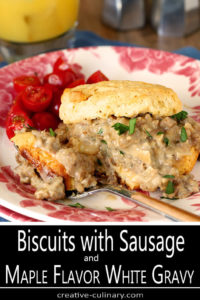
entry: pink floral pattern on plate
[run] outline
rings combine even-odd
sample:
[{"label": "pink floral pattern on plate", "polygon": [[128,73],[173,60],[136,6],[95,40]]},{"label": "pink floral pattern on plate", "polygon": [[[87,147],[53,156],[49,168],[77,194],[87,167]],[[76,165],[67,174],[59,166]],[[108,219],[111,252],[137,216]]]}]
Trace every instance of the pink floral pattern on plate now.
[{"label": "pink floral pattern on plate", "polygon": [[7,208],[1,205],[0,206],[0,214],[2,214],[4,218],[12,221],[25,222],[38,222],[38,220],[26,216],[18,213]]},{"label": "pink floral pattern on plate", "polygon": [[182,75],[188,77],[190,85],[189,84],[188,90],[191,94],[191,98],[197,95],[200,96],[200,73],[199,62],[194,59],[184,56],[158,50],[140,48],[126,47],[114,47],[114,49],[119,55],[119,63],[126,71],[130,73],[134,71],[140,71],[145,69],[152,73],[159,75],[162,75],[167,72],[173,73],[178,75]]},{"label": "pink floral pattern on plate", "polygon": [[[61,204],[38,200],[34,199],[32,187],[20,184],[18,176],[14,173],[10,163],[10,157],[14,152],[10,153],[5,147],[5,143],[11,147],[5,135],[5,122],[8,111],[15,96],[12,82],[14,77],[24,74],[32,74],[36,72],[41,79],[46,74],[52,71],[52,67],[54,63],[59,56],[65,57],[69,66],[81,75],[89,76],[93,72],[99,69],[105,73],[109,78],[137,80],[140,78],[145,81],[160,83],[161,79],[167,80],[167,85],[172,87],[179,93],[184,91],[184,100],[187,105],[190,104],[191,115],[198,121],[200,121],[200,108],[197,97],[200,95],[200,62],[196,60],[183,56],[161,51],[143,48],[123,47],[90,47],[77,49],[60,51],[44,54],[21,61],[0,69],[0,134],[3,137],[0,141],[0,213],[9,216],[14,219],[22,221],[49,220],[81,221],[107,222],[113,221],[120,222],[151,221],[155,220],[166,221],[164,217],[151,213],[147,210],[126,199],[120,199],[123,207],[112,211],[107,211],[104,209],[86,208],[80,209]],[[179,199],[174,205],[180,206],[194,212],[199,210],[200,202],[200,192],[186,199]],[[1,199],[1,187],[4,192],[4,197]],[[191,100],[195,102],[191,108]],[[109,206],[112,206],[112,201]]]},{"label": "pink floral pattern on plate", "polygon": [[[15,174],[12,170],[10,166],[5,166],[0,168],[0,182],[4,182],[7,186],[8,190],[21,196],[26,199],[20,200],[20,206],[24,208],[36,207],[37,206],[44,208],[48,212],[48,216],[55,218],[64,220],[77,221],[92,221],[96,222],[103,221],[142,221],[142,217],[144,217],[145,213],[135,209],[139,206],[126,199],[121,199],[126,203],[132,207],[131,211],[129,210],[119,210],[107,212],[108,211],[95,211],[91,209],[80,209],[72,207],[59,204],[55,204],[47,201],[38,200],[34,199],[33,194],[34,190],[31,186],[25,185],[20,183],[19,176]],[[26,221],[35,221],[31,218],[28,219],[20,214],[13,215],[13,212],[6,209],[1,206],[0,212],[5,212],[6,216],[10,216],[10,214],[18,220],[20,219]]]}]

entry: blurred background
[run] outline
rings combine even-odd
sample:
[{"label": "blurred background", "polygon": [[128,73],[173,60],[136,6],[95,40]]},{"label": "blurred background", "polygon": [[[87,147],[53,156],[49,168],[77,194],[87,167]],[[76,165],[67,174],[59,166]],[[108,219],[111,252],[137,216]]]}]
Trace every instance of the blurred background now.
[{"label": "blurred background", "polygon": [[14,0],[0,0],[0,61],[4,60],[9,63],[22,58],[35,55],[43,52],[66,48],[97,45],[106,45],[112,42],[125,43],[140,46],[169,51],[174,51],[181,48],[190,46],[196,48],[195,51],[200,50],[200,0],[42,0]]},{"label": "blurred background", "polygon": [[[200,24],[199,20],[200,16],[199,1],[193,0],[184,1],[180,0],[170,0],[162,1],[146,0],[144,1],[145,19],[145,23],[143,27],[137,29],[133,29],[125,31],[120,31],[102,23],[102,13],[104,4],[104,0],[81,0],[80,3],[79,22],[78,29],[85,30],[91,30],[102,37],[108,39],[131,43],[147,47],[169,51],[170,51],[187,46],[197,47],[200,51]],[[153,28],[151,19],[152,17],[152,13],[153,5],[158,5],[156,9],[166,9],[160,5],[165,2],[167,6],[168,5],[179,4],[180,6],[183,2],[188,10],[186,11],[189,21],[184,25],[189,28],[187,33],[182,36],[163,36],[159,35],[157,31]],[[189,25],[192,23],[195,23],[193,27]],[[177,19],[178,17],[176,12],[175,12]],[[140,0],[138,2],[144,2]],[[138,10],[138,4],[137,7]]]}]

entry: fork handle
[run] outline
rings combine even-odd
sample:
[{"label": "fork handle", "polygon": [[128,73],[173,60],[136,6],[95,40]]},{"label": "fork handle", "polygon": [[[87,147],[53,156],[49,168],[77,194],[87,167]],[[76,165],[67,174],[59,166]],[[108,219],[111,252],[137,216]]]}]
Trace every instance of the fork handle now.
[{"label": "fork handle", "polygon": [[196,215],[192,213],[177,207],[170,204],[154,198],[150,197],[138,192],[134,192],[131,198],[136,200],[158,211],[159,211],[165,215],[174,218],[178,221],[193,222],[199,222],[200,220],[200,216]]},{"label": "fork handle", "polygon": [[109,186],[107,186],[107,191],[111,191],[111,192],[119,195],[139,204],[139,205],[149,209],[155,212],[163,215],[169,218],[177,221],[194,222],[200,222],[200,216],[197,215],[177,207],[157,199],[148,196],[140,192],[135,191],[131,191],[123,189],[119,189],[115,187]]}]

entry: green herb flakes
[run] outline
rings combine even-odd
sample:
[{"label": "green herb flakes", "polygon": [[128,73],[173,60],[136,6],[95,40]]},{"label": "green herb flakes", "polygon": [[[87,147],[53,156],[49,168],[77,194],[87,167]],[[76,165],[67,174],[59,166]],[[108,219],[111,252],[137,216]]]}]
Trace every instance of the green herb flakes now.
[{"label": "green herb flakes", "polygon": [[153,138],[151,134],[145,129],[145,132],[149,138]]},{"label": "green herb flakes", "polygon": [[122,155],[126,154],[124,152],[120,150],[121,151],[119,151],[121,155]]},{"label": "green herb flakes", "polygon": [[179,122],[187,118],[188,114],[186,111],[182,111],[178,113],[171,116],[171,118],[175,119]]},{"label": "green herb flakes", "polygon": [[135,130],[136,120],[136,118],[132,118],[134,119],[130,119],[129,122],[129,134],[133,134]]},{"label": "green herb flakes", "polygon": [[118,135],[120,135],[128,131],[129,130],[129,126],[126,125],[121,123],[116,123],[112,126],[118,133]]},{"label": "green herb flakes", "polygon": [[110,207],[104,207],[109,211],[114,211],[116,210]]},{"label": "green herb flakes", "polygon": [[102,166],[102,163],[100,159],[97,159],[97,162],[99,166]]},{"label": "green herb flakes", "polygon": [[24,128],[31,130],[35,130],[36,129],[28,124],[23,126],[25,127]]},{"label": "green herb flakes", "polygon": [[160,131],[156,133],[158,134],[156,135],[161,135],[165,133],[161,131]]},{"label": "green herb flakes", "polygon": [[76,204],[69,204],[68,206],[77,208],[81,208],[82,209],[86,207],[84,206],[83,205],[79,203],[74,203]]},{"label": "green herb flakes", "polygon": [[162,196],[163,197],[159,197],[162,199],[173,200],[177,200],[180,199],[175,197],[171,198]]},{"label": "green herb flakes", "polygon": [[181,142],[186,142],[187,139],[187,137],[188,139],[186,130],[183,126],[181,129],[181,134],[180,138]]},{"label": "green herb flakes", "polygon": [[163,178],[175,178],[175,176],[173,175],[164,175]]},{"label": "green herb flakes", "polygon": [[167,147],[169,144],[169,139],[166,137],[164,137],[163,141],[166,145]]},{"label": "green herb flakes", "polygon": [[49,132],[52,137],[55,137],[56,135],[56,134],[52,128],[49,128]]},{"label": "green herb flakes", "polygon": [[168,181],[168,182],[165,192],[166,194],[170,194],[174,193],[174,185],[172,181]]},{"label": "green herb flakes", "polygon": [[101,140],[101,143],[106,144],[108,143],[104,140]]},{"label": "green herb flakes", "polygon": [[101,127],[97,134],[101,135],[102,133],[103,135],[103,129]]}]

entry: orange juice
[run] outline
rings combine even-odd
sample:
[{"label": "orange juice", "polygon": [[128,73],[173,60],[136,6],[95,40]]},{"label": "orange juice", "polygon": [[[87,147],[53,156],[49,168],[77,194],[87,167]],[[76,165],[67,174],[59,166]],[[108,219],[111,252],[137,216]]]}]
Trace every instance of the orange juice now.
[{"label": "orange juice", "polygon": [[0,38],[7,41],[18,42],[22,42],[29,43],[47,40],[58,36],[66,32],[71,29],[75,25],[77,18],[78,12],[79,0],[0,0]]}]

